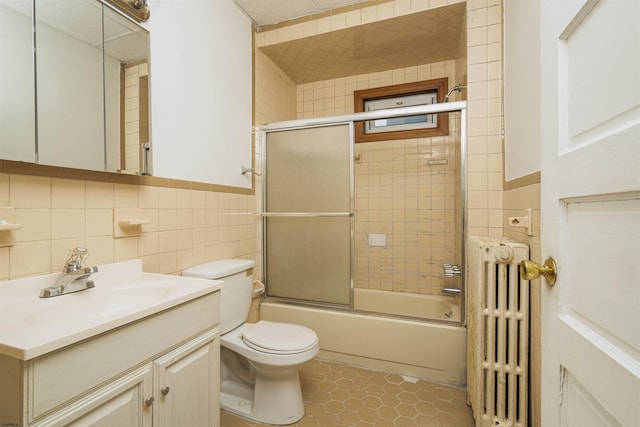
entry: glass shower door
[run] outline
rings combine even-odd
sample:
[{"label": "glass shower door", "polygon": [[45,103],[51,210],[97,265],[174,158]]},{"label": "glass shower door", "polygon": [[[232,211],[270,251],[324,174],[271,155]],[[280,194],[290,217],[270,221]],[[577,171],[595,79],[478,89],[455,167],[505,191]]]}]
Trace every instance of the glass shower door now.
[{"label": "glass shower door", "polygon": [[352,306],[352,268],[353,250],[352,246],[353,220],[353,172],[352,123],[338,125],[274,131],[267,132],[265,146],[264,228],[265,232],[264,251],[265,278],[268,296],[318,303]]}]

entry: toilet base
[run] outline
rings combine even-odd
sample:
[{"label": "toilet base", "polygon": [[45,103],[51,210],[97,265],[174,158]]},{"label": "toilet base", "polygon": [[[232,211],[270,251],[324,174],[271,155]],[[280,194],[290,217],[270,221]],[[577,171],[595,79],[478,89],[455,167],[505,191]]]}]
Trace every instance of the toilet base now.
[{"label": "toilet base", "polygon": [[243,357],[223,348],[225,367],[222,372],[220,402],[221,408],[227,411],[258,422],[279,425],[286,425],[294,423],[301,419],[305,412],[302,397],[299,375],[297,370],[285,372],[279,371],[276,375],[258,369],[249,362],[251,366],[245,372],[246,363],[234,363],[228,360]]}]

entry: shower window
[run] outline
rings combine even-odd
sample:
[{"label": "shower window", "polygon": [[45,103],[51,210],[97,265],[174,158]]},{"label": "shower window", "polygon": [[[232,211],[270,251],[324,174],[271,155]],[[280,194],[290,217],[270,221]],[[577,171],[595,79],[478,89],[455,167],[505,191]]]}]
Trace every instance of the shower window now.
[{"label": "shower window", "polygon": [[[415,129],[424,129],[437,127],[437,114],[425,114],[421,115],[409,116],[371,120],[365,122],[365,134],[373,133]],[[365,111],[371,111],[420,105],[428,105],[437,103],[437,91],[433,91],[426,93],[388,98],[365,100]]]},{"label": "shower window", "polygon": [[[442,102],[448,89],[448,78],[431,80],[358,91],[354,91],[354,112],[363,112],[419,105],[427,105]],[[382,119],[356,123],[355,142],[366,142],[423,137],[443,136],[448,134],[448,114],[422,115],[399,117],[391,119]]]}]

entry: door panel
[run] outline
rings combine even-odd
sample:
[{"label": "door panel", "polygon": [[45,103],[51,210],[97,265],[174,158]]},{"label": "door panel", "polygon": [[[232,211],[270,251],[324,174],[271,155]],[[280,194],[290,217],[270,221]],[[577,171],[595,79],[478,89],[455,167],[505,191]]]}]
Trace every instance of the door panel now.
[{"label": "door panel", "polygon": [[[564,266],[565,273],[571,280],[567,282],[567,293],[561,313],[561,317],[571,317],[599,334],[619,350],[632,355],[640,351],[640,335],[637,329],[629,325],[640,325],[640,312],[637,305],[640,300],[640,288],[636,285],[640,274],[640,264],[637,259],[637,239],[640,232],[640,200],[630,200],[574,201],[567,204],[566,235],[562,240],[566,241],[568,254]],[[582,286],[586,283],[592,283],[596,286]]]},{"label": "door panel", "polygon": [[199,338],[178,348],[154,362],[154,395],[157,396],[154,405],[154,427],[192,426],[212,427],[217,425],[219,418],[219,373],[220,355],[219,343],[216,331],[211,331]]},{"label": "door panel", "polygon": [[311,302],[350,306],[352,301],[353,219],[353,132],[351,123],[277,131],[267,133],[265,151],[265,198],[264,202],[265,254],[265,276],[268,296],[293,299]]},{"label": "door panel", "polygon": [[573,0],[541,2],[542,180],[542,257],[554,256],[558,265],[558,281],[554,287],[543,287],[542,304],[542,426],[563,426],[640,425],[640,315],[637,308],[640,300],[640,125],[640,2],[624,0]]}]

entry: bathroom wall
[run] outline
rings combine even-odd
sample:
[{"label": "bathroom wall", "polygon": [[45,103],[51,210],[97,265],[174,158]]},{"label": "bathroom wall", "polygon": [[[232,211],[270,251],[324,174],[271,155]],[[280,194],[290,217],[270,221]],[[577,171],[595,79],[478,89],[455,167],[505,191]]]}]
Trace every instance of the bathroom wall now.
[{"label": "bathroom wall", "polygon": [[[91,254],[87,261],[92,265],[136,258],[142,258],[144,271],[171,274],[177,274],[186,267],[209,260],[231,257],[256,258],[257,215],[254,195],[189,189],[53,178],[18,174],[0,173],[0,206],[15,206],[15,221],[23,226],[15,232],[15,246],[0,248],[0,280],[60,271],[67,257],[69,249],[76,246],[86,246]],[[113,208],[141,208],[143,217],[152,222],[144,226],[142,236],[113,238]]]},{"label": "bathroom wall", "polygon": [[[505,89],[506,95],[505,128],[505,182],[504,205],[505,236],[530,245],[530,259],[541,261],[540,221],[540,139],[539,83],[535,77],[539,61],[538,36],[537,27],[529,28],[538,12],[538,5],[531,3],[509,3],[505,8]],[[541,280],[530,281],[530,426],[540,426],[541,377]],[[525,209],[532,208],[532,236],[528,236],[524,229],[508,226],[508,217],[526,215]],[[522,83],[526,75],[527,85]]]},{"label": "bathroom wall", "polygon": [[[530,259],[541,262],[540,215],[540,197],[541,193],[540,156],[541,144],[540,139],[541,117],[539,96],[540,84],[537,77],[539,70],[539,30],[538,26],[539,4],[535,2],[505,2],[505,120],[505,156],[504,211],[504,236],[529,244],[530,250]],[[530,282],[530,426],[540,426],[541,376],[541,282],[540,278]],[[508,217],[526,215],[525,209],[532,209],[532,226],[530,237],[523,228],[509,227]]]}]

